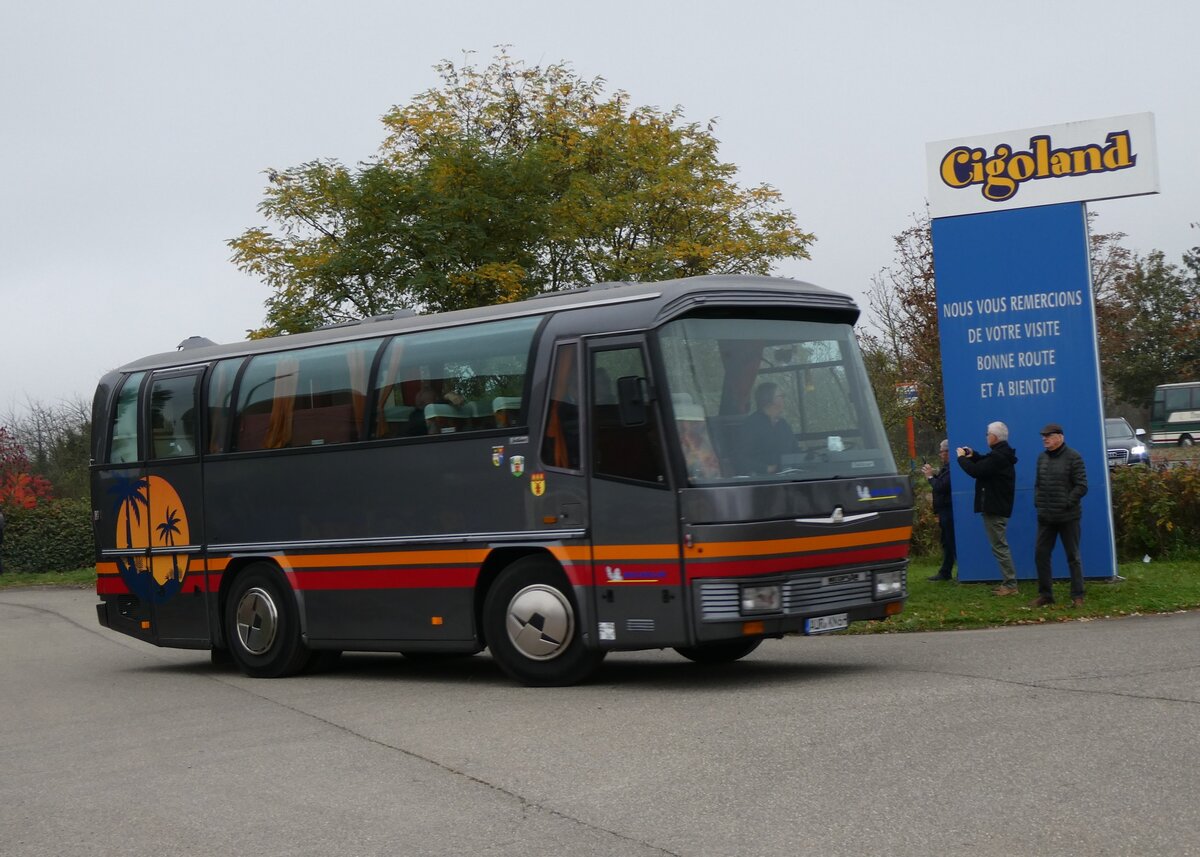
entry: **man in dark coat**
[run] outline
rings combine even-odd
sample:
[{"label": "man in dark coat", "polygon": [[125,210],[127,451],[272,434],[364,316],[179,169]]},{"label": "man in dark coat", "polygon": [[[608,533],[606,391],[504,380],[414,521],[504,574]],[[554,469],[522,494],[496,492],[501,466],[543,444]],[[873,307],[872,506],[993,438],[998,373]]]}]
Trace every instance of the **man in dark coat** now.
[{"label": "man in dark coat", "polygon": [[1035,560],[1038,577],[1038,596],[1032,606],[1045,606],[1053,603],[1051,556],[1056,539],[1061,540],[1067,558],[1071,579],[1070,592],[1074,606],[1082,606],[1084,598],[1083,574],[1079,550],[1080,542],[1081,500],[1088,490],[1084,461],[1079,452],[1066,445],[1062,425],[1050,422],[1041,431],[1044,451],[1038,458],[1034,489],[1034,504],[1037,510],[1038,526],[1035,553]]},{"label": "man in dark coat", "polygon": [[936,574],[928,578],[931,582],[952,580],[952,573],[956,558],[956,551],[950,477],[948,440],[942,440],[939,449],[941,468],[935,472],[930,464],[924,465],[923,472],[931,487],[933,511],[939,522],[943,559],[942,563]]},{"label": "man in dark coat", "polygon": [[976,480],[974,504],[974,511],[981,514],[991,549],[1001,569],[1002,583],[992,593],[998,596],[1018,595],[1017,578],[1006,536],[1007,523],[1012,513],[1015,495],[1015,466],[1017,459],[1015,451],[1008,443],[1008,428],[1003,422],[993,422],[987,426],[987,441],[991,452],[983,455],[969,447],[960,447],[956,450],[958,463],[966,473]]}]

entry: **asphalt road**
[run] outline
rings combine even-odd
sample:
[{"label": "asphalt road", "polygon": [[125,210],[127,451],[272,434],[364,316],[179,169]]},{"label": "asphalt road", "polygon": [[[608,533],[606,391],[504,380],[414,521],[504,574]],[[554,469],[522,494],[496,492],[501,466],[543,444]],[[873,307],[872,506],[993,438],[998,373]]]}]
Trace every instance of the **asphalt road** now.
[{"label": "asphalt road", "polygon": [[932,634],[772,640],[739,665],[701,668],[668,651],[615,655],[591,684],[569,689],[526,689],[506,681],[485,654],[432,668],[396,656],[348,655],[335,673],[275,681],[255,680],[209,665],[206,653],[155,649],[97,626],[92,593],[76,590],[0,591],[0,854],[5,855],[571,855],[1179,855],[1200,853],[1200,613]]}]

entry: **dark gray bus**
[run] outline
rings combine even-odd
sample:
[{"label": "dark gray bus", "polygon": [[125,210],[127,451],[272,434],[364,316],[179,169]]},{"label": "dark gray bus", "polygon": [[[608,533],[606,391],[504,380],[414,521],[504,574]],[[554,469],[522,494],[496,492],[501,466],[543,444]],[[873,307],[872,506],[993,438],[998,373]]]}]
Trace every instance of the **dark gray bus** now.
[{"label": "dark gray bus", "polygon": [[603,284],[517,303],[432,316],[400,314],[279,338],[222,345],[192,338],[174,352],[142,358],[103,377],[94,398],[92,494],[101,624],[156,645],[210,650],[253,676],[281,677],[334,661],[341,651],[396,651],[414,656],[489,651],[505,673],[529,685],[563,685],[588,677],[608,651],[670,647],[698,662],[729,662],[752,652],[764,638],[827,632],[901,612],[913,509],[909,480],[896,472],[852,330],[859,311],[849,298],[799,281],[719,275],[650,284]]}]

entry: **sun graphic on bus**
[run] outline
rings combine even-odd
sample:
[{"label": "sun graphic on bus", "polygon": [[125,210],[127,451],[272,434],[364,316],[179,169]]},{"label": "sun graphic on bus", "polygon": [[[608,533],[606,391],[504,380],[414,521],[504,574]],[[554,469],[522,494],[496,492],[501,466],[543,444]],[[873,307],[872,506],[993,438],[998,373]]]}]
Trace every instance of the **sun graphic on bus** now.
[{"label": "sun graphic on bus", "polygon": [[188,570],[188,555],[162,549],[191,544],[186,513],[181,499],[169,482],[158,476],[140,477],[119,477],[109,491],[117,507],[115,543],[118,548],[144,550],[143,554],[118,558],[117,563],[123,579],[133,594],[154,603],[163,603],[179,592]]}]

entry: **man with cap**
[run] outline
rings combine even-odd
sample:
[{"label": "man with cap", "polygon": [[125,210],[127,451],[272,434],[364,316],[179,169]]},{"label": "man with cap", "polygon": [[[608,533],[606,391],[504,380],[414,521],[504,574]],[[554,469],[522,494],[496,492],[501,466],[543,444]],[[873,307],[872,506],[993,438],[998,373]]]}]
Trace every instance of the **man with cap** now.
[{"label": "man with cap", "polygon": [[1038,578],[1038,596],[1032,605],[1038,607],[1053,604],[1051,556],[1056,540],[1061,540],[1071,575],[1070,593],[1074,607],[1082,606],[1084,598],[1083,575],[1079,551],[1080,541],[1081,500],[1088,490],[1085,466],[1081,454],[1065,444],[1062,425],[1049,422],[1041,431],[1044,450],[1037,460],[1034,495],[1038,524],[1035,552],[1035,560]]}]

